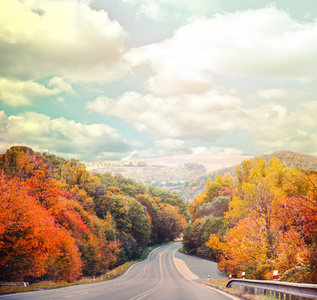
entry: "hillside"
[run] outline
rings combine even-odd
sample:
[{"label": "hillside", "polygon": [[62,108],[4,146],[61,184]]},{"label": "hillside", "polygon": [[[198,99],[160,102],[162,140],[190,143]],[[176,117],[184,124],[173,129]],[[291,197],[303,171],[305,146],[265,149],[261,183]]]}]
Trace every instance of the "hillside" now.
[{"label": "hillside", "polygon": [[185,223],[187,206],[179,196],[168,191],[139,183],[121,176],[112,176],[108,174],[95,175],[87,171],[84,165],[73,159],[67,160],[48,153],[38,153],[27,147],[13,147],[0,156],[0,281],[28,281],[53,280],[74,281],[82,275],[93,276],[104,273],[118,264],[138,258],[147,245],[172,241],[180,235]]},{"label": "hillside", "polygon": [[[263,280],[271,280],[274,269],[278,271],[278,279],[284,281],[316,284],[317,276],[317,242],[316,238],[317,228],[317,172],[313,171],[303,170],[303,166],[312,166],[309,156],[284,151],[265,156],[266,160],[272,157],[268,164],[262,157],[249,161],[245,161],[237,171],[237,181],[231,176],[218,176],[213,180],[208,181],[203,192],[193,199],[188,208],[191,221],[184,229],[183,236],[183,247],[185,252],[208,257],[217,260],[219,269],[234,277],[241,276],[241,272],[246,272],[248,278]],[[292,163],[299,164],[300,168],[286,166]]]},{"label": "hillside", "polygon": [[[268,154],[257,156],[254,158],[260,157],[262,161],[263,159],[268,164],[270,160],[274,157],[278,159],[282,162],[285,163],[286,167],[288,168],[293,165],[294,167],[305,170],[312,171],[317,171],[317,157],[315,156],[308,155],[294,152],[290,151],[277,151],[270,154]],[[231,166],[211,173],[212,175],[216,175],[220,174],[231,173],[234,177],[236,174],[236,166]]]},{"label": "hillside", "polygon": [[[229,173],[236,176],[236,167],[244,161],[256,157],[249,155],[180,155],[175,156],[132,161],[110,161],[84,162],[88,170],[102,174],[107,173],[112,175],[119,174],[127,178],[130,178],[138,182],[153,185],[176,193],[186,201],[188,202],[203,191],[207,178],[214,180],[217,175]],[[267,163],[274,157],[285,163],[287,167],[294,166],[301,169],[317,171],[317,157],[288,151],[277,151],[270,154],[260,155],[261,159],[266,161]]]},{"label": "hillside", "polygon": [[[306,170],[311,171],[317,171],[317,157],[289,151],[277,151],[270,154],[262,155],[253,158],[255,158],[259,157],[263,160],[268,164],[270,160],[274,157],[278,158],[282,163],[283,161],[288,169],[292,165],[297,168]],[[207,178],[211,178],[213,181],[217,175],[223,175],[229,173],[236,177],[236,167],[242,164],[235,164],[209,173],[198,176],[189,181],[187,185],[181,188],[177,193],[186,200],[189,201],[199,194],[204,190],[204,186]],[[252,158],[251,156],[245,156],[245,160]]]},{"label": "hillside", "polygon": [[190,182],[194,182],[198,179],[202,188],[207,177],[206,174],[234,165],[238,165],[242,161],[253,157],[244,155],[199,155],[189,154],[187,155],[182,155],[149,159],[130,161],[107,161],[83,162],[89,171],[101,174],[108,173],[112,175],[119,174],[127,178],[130,178],[136,181],[152,185],[178,193],[185,200],[190,201],[195,193],[184,193]]}]

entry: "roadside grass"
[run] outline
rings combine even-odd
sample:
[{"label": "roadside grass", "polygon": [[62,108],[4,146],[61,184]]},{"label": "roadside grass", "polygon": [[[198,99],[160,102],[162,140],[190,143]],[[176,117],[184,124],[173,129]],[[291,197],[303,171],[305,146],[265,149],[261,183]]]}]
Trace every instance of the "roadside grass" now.
[{"label": "roadside grass", "polygon": [[59,288],[77,285],[88,284],[109,280],[119,276],[127,270],[132,265],[145,259],[146,255],[157,247],[162,246],[162,244],[150,246],[144,249],[141,256],[138,260],[125,263],[99,276],[91,277],[83,277],[78,280],[73,282],[57,281],[42,281],[32,284],[28,287],[16,286],[0,286],[0,295],[14,293],[34,291],[42,290]]},{"label": "roadside grass", "polygon": [[276,298],[267,296],[259,295],[253,295],[241,290],[233,288],[226,288],[226,283],[227,285],[228,281],[227,279],[218,279],[220,280],[215,280],[202,282],[203,284],[208,285],[215,288],[223,291],[229,294],[234,295],[243,299],[252,300],[271,300],[275,299],[276,300]]},{"label": "roadside grass", "polygon": [[32,291],[33,291],[37,290],[35,289],[30,286],[31,287],[15,286],[0,286],[0,295],[7,294],[16,293]]},{"label": "roadside grass", "polygon": [[[153,245],[148,247],[144,249],[139,260],[138,260],[134,262],[139,262],[143,260],[144,260],[147,255],[148,254],[156,248],[157,248],[164,245],[165,244],[155,244],[157,245]],[[172,243],[174,242],[169,242]]]}]

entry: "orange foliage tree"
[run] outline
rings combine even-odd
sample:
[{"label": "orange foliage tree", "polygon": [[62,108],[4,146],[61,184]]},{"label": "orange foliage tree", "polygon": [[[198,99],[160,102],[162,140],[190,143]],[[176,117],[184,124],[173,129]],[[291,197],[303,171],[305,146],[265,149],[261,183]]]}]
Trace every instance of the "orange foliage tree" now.
[{"label": "orange foliage tree", "polygon": [[[20,264],[14,264],[24,275],[35,279],[42,278],[73,281],[83,273],[87,275],[93,275],[104,272],[115,264],[117,260],[119,245],[117,241],[108,241],[105,235],[104,223],[92,214],[91,207],[85,209],[80,205],[88,202],[78,200],[78,198],[85,199],[87,195],[86,191],[76,185],[68,191],[62,189],[66,184],[55,181],[54,170],[44,160],[43,156],[26,147],[13,147],[5,154],[0,156],[0,168],[2,172],[3,181],[10,186],[15,182],[20,188],[15,192],[21,192],[10,200],[19,199],[14,204],[19,205],[20,215],[25,210],[25,215],[38,214],[38,218],[26,218],[25,223],[26,228],[28,223],[33,224],[39,218],[50,221],[50,227],[44,227],[48,231],[35,231],[45,233],[47,238],[45,241],[40,235],[32,235],[33,241],[41,246],[38,251],[42,251],[43,255],[37,255],[37,250],[31,247],[28,254],[19,256]],[[13,214],[9,215],[6,207],[2,217],[11,218],[12,222],[17,222],[19,217]],[[10,243],[3,237],[0,242],[3,251],[9,247]],[[25,268],[21,264],[30,264],[29,259],[34,266],[30,272],[24,272]],[[14,189],[7,189],[7,198],[2,198],[5,203],[11,194],[14,195]],[[17,276],[14,271],[7,270],[3,277]],[[9,251],[1,252],[8,259],[13,256]],[[29,240],[29,235],[23,235],[20,242]],[[23,198],[28,199],[28,205],[23,206],[21,202]],[[78,175],[76,183],[80,183],[82,177]],[[85,181],[84,187],[93,186]],[[15,230],[12,235],[19,236]],[[72,190],[76,200],[73,199]],[[36,256],[31,255],[32,250]],[[40,219],[37,224],[42,224]],[[86,172],[84,178],[88,178]]]},{"label": "orange foliage tree", "polygon": [[3,280],[22,280],[27,277],[33,277],[37,278],[47,274],[54,270],[51,268],[53,260],[55,265],[59,262],[60,266],[58,270],[54,267],[56,271],[56,279],[61,279],[71,281],[78,277],[81,273],[81,266],[80,254],[74,240],[67,231],[55,225],[54,219],[39,203],[34,197],[29,195],[27,185],[17,178],[6,180],[2,172],[0,175],[0,278]]},{"label": "orange foliage tree", "polygon": [[191,222],[194,222],[197,217],[198,210],[203,204],[213,202],[214,199],[219,196],[228,196],[232,197],[235,193],[235,188],[232,175],[221,176],[223,175],[218,175],[212,183],[209,177],[205,185],[205,192],[203,192],[194,198],[192,202],[188,205],[188,213],[190,214]]},{"label": "orange foliage tree", "polygon": [[316,216],[317,200],[317,183],[316,174],[304,172],[292,167],[288,169],[281,163],[277,159],[273,158],[267,167],[266,162],[259,159],[242,164],[245,169],[238,169],[238,187],[239,195],[234,197],[229,204],[229,210],[226,214],[226,221],[229,227],[224,237],[215,234],[211,235],[209,241],[205,244],[211,249],[220,251],[221,255],[219,266],[224,271],[233,275],[239,275],[244,270],[249,278],[271,279],[273,270],[277,269],[282,280],[316,283],[316,245],[317,221]]}]

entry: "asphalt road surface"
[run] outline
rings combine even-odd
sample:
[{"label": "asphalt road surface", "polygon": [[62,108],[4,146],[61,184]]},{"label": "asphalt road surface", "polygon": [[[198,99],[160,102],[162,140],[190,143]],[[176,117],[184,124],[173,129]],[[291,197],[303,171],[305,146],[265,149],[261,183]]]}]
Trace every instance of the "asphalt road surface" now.
[{"label": "asphalt road surface", "polygon": [[[13,300],[63,300],[67,299],[82,300],[138,300],[142,299],[165,300],[208,300],[221,300],[238,299],[231,296],[227,296],[220,292],[197,282],[201,279],[197,271],[195,275],[187,266],[190,264],[184,262],[177,249],[181,246],[180,242],[159,247],[152,251],[145,260],[132,266],[123,274],[118,278],[102,282],[51,290],[31,292],[7,295],[0,296],[0,300],[8,299]],[[214,277],[215,273],[210,275]]]}]

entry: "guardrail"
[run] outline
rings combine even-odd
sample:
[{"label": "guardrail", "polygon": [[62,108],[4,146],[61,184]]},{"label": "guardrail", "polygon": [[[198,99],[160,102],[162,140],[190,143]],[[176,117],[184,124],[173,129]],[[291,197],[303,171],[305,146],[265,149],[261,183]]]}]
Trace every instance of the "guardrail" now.
[{"label": "guardrail", "polygon": [[317,285],[313,284],[302,284],[285,282],[273,281],[256,280],[238,279],[231,279],[227,284],[226,288],[232,287],[236,288],[241,289],[252,294],[261,294],[269,296],[274,296],[278,299],[295,300],[317,299]]},{"label": "guardrail", "polygon": [[28,287],[29,285],[29,283],[27,282],[0,282],[0,286],[21,286]]}]

